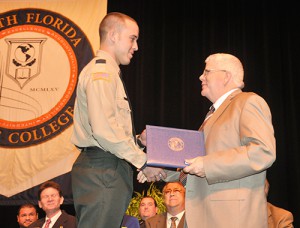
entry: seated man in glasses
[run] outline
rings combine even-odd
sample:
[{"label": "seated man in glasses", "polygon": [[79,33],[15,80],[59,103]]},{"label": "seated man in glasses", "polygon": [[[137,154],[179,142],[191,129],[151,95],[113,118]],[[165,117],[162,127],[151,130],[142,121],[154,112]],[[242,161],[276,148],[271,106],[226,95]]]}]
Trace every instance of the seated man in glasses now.
[{"label": "seated man in glasses", "polygon": [[75,216],[69,215],[64,211],[60,209],[60,205],[63,203],[64,199],[61,189],[59,184],[53,181],[48,181],[44,183],[39,187],[38,196],[38,203],[39,207],[43,209],[47,217],[38,220],[30,225],[29,228],[36,228],[40,227],[47,228],[54,228],[58,227],[69,228],[76,228],[77,224]]},{"label": "seated man in glasses", "polygon": [[164,203],[168,211],[162,214],[159,214],[149,218],[145,221],[146,227],[147,228],[164,228],[168,227],[175,228],[182,228],[184,227],[185,219],[185,189],[183,185],[179,182],[167,182],[162,191],[163,195]]}]

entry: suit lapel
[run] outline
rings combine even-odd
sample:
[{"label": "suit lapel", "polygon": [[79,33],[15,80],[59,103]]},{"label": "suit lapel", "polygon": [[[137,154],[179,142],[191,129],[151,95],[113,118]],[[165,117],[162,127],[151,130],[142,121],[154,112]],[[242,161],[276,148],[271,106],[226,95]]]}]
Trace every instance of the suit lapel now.
[{"label": "suit lapel", "polygon": [[64,212],[62,210],[62,213],[58,218],[54,225],[53,224],[53,228],[60,228],[61,226],[64,227],[66,219]]},{"label": "suit lapel", "polygon": [[185,217],[185,213],[184,213],[179,223],[177,228],[184,228]]},{"label": "suit lapel", "polygon": [[164,213],[163,216],[160,217],[159,225],[158,228],[167,228],[167,213]]},{"label": "suit lapel", "polygon": [[235,97],[242,92],[240,89],[238,89],[228,96],[220,106],[213,114],[209,119],[205,125],[204,129],[203,130],[205,135],[208,135],[210,131],[211,128],[218,118],[223,114],[226,109],[230,104]]},{"label": "suit lapel", "polygon": [[35,228],[42,228],[42,227],[45,222],[45,217],[36,221],[34,226],[31,227]]}]

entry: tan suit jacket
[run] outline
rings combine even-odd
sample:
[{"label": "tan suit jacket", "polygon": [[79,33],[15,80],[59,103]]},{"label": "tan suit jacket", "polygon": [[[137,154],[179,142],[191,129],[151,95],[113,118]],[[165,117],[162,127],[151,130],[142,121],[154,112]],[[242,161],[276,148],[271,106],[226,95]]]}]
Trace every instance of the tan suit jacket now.
[{"label": "tan suit jacket", "polygon": [[[267,204],[264,190],[264,186],[266,174],[266,169],[272,165],[276,158],[276,153],[274,133],[271,118],[271,114],[267,103],[259,96],[253,93],[247,93],[237,90],[227,97],[227,98],[209,119],[204,127],[205,143],[207,156],[204,157],[204,169],[206,174],[206,178],[202,178],[194,175],[188,175],[186,187],[186,223],[189,228],[197,228],[195,227],[208,228],[214,227],[221,228],[267,228]],[[178,178],[179,174],[169,174],[168,180],[173,180]]]},{"label": "tan suit jacket", "polygon": [[292,213],[286,210],[275,206],[270,203],[267,203],[268,207],[268,228],[293,228],[293,217]]},{"label": "tan suit jacket", "polygon": [[[167,213],[162,213],[164,214],[159,214],[149,218],[145,221],[146,228],[167,228]],[[184,226],[185,214],[184,214],[181,219],[177,227],[178,228],[184,228]]]}]

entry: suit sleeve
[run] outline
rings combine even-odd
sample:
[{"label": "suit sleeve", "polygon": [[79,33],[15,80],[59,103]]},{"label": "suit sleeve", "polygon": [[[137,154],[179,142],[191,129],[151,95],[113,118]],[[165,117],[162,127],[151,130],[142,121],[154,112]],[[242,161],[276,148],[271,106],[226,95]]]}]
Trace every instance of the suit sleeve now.
[{"label": "suit sleeve", "polygon": [[264,171],[272,165],[276,158],[276,146],[270,110],[264,99],[253,93],[249,93],[246,98],[238,99],[230,104],[224,112],[213,125],[211,131],[207,136],[206,141],[207,156],[204,157],[204,167],[208,183],[211,184],[235,180]]}]

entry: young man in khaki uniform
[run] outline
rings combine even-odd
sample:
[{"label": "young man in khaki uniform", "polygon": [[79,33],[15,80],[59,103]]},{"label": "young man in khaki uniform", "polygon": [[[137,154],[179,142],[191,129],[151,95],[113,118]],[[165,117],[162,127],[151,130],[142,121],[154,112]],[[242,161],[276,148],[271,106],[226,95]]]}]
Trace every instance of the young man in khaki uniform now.
[{"label": "young man in khaki uniform", "polygon": [[[132,165],[141,171],[138,176],[141,182],[146,180],[151,181],[159,180],[160,176],[167,177],[162,169],[146,167],[146,155],[136,141],[133,123],[131,105],[122,80],[119,65],[128,65],[138,47],[137,40],[139,36],[139,28],[135,20],[128,16],[121,13],[114,12],[106,15],[102,21],[99,29],[101,44],[95,58],[81,71],[77,88],[77,96],[74,111],[74,130],[71,140],[77,147],[81,149],[81,153],[73,166],[72,173],[72,184],[74,203],[78,220],[78,226],[83,228],[90,227],[100,227],[119,228],[123,217],[131,199],[133,191],[133,174]],[[144,142],[146,136],[144,132],[139,139]]]}]

